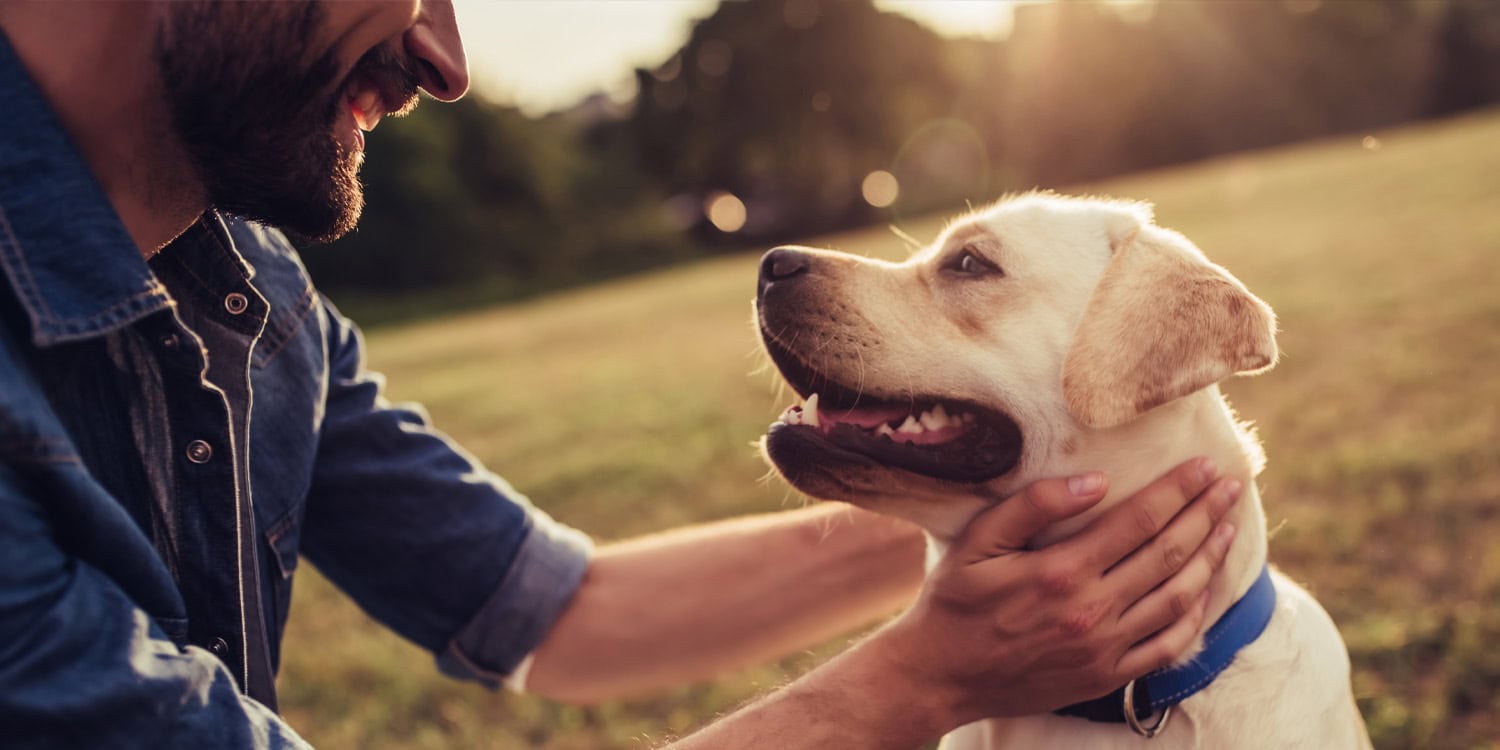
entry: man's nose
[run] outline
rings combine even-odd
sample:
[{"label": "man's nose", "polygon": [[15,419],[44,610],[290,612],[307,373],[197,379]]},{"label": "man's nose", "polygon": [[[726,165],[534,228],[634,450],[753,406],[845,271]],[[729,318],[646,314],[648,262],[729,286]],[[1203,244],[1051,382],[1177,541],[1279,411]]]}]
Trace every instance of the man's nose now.
[{"label": "man's nose", "polygon": [[419,85],[435,98],[444,101],[453,101],[462,97],[469,87],[470,79],[463,45],[451,0],[427,0],[422,3],[416,23],[404,34],[405,51],[418,61]]}]

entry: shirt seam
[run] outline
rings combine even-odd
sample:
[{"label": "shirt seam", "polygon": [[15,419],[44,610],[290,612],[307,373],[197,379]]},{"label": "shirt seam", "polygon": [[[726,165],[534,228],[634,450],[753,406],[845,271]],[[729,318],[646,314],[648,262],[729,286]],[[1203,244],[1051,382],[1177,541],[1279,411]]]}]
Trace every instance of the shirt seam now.
[{"label": "shirt seam", "polygon": [[0,224],[4,229],[4,237],[0,239],[0,244],[4,249],[8,267],[15,268],[24,277],[21,290],[24,296],[28,298],[27,303],[28,308],[33,310],[41,321],[49,325],[53,324],[54,318],[44,299],[40,294],[40,287],[33,276],[21,250],[21,243],[8,219],[8,215],[3,205],[0,205]]}]

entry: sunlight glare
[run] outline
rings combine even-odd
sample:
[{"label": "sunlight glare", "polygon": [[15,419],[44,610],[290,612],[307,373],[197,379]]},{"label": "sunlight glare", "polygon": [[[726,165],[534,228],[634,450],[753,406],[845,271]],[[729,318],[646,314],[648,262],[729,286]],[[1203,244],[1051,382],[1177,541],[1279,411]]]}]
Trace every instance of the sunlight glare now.
[{"label": "sunlight glare", "polygon": [[[571,105],[598,90],[620,103],[635,96],[635,67],[656,68],[682,46],[694,21],[711,15],[718,3],[714,0],[678,0],[671,2],[559,2],[555,0],[459,0],[456,9],[476,90],[503,103],[514,104],[533,117]],[[729,61],[711,58],[707,62],[711,67]]]},{"label": "sunlight glare", "polygon": [[951,36],[999,39],[1009,35],[1014,21],[1014,9],[1020,0],[876,0],[876,6],[882,10],[896,12],[918,19],[940,33]]},{"label": "sunlight glare", "polygon": [[746,205],[739,198],[732,194],[724,191],[718,191],[709,195],[705,202],[704,211],[710,222],[719,230],[726,233],[738,232],[745,224],[747,217]]},{"label": "sunlight glare", "polygon": [[892,173],[882,170],[877,170],[868,174],[864,179],[862,185],[862,194],[867,203],[878,208],[886,207],[894,203],[899,194],[899,185],[897,179]]},{"label": "sunlight glare", "polygon": [[1154,15],[1156,10],[1157,0],[1106,0],[1106,6],[1110,8],[1119,19],[1130,24],[1143,24],[1149,22]]}]

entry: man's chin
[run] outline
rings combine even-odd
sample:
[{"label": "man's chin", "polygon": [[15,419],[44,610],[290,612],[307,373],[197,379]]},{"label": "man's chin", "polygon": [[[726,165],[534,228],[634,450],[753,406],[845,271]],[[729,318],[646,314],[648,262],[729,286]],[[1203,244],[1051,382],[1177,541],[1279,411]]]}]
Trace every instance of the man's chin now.
[{"label": "man's chin", "polygon": [[235,200],[242,191],[236,190],[214,202],[216,207],[226,212],[278,228],[303,243],[324,244],[337,240],[355,228],[364,206],[363,191],[351,165],[341,165],[315,189],[288,187],[283,190],[255,190],[248,195],[246,200]]},{"label": "man's chin", "polygon": [[304,242],[314,244],[327,244],[344,236],[354,229],[362,212],[363,206],[363,195],[357,192],[353,197],[353,202],[330,207],[329,211],[320,217],[309,216],[307,221],[287,222],[265,221]]}]

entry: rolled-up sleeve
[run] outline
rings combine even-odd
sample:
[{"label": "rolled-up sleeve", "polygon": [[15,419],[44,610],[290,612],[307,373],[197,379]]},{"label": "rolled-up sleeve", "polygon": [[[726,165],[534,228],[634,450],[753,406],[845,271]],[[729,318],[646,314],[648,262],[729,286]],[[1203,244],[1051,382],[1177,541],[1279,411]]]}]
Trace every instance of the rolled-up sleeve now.
[{"label": "rolled-up sleeve", "polygon": [[54,527],[55,517],[68,509],[55,507],[67,493],[50,493],[39,482],[27,481],[0,460],[0,744],[7,748],[249,748],[274,750],[309,747],[269,709],[242,694],[224,664],[207,652],[194,647],[179,648],[113,579],[58,544],[70,532]]},{"label": "rolled-up sleeve", "polygon": [[[570,599],[586,572],[591,547],[588,538],[541,515],[521,545],[500,586],[438,656],[439,667],[448,675],[479,681],[493,689],[509,676],[514,676],[517,666],[544,637]],[[511,680],[511,684],[519,689],[520,681]]]},{"label": "rolled-up sleeve", "polygon": [[329,325],[329,388],[302,540],[304,555],[375,618],[434,654],[442,672],[495,687],[540,643],[583,581],[592,547],[585,534],[557,523],[435,428],[419,406],[388,403],[382,395],[383,378],[366,370],[359,332],[325,302]]}]

